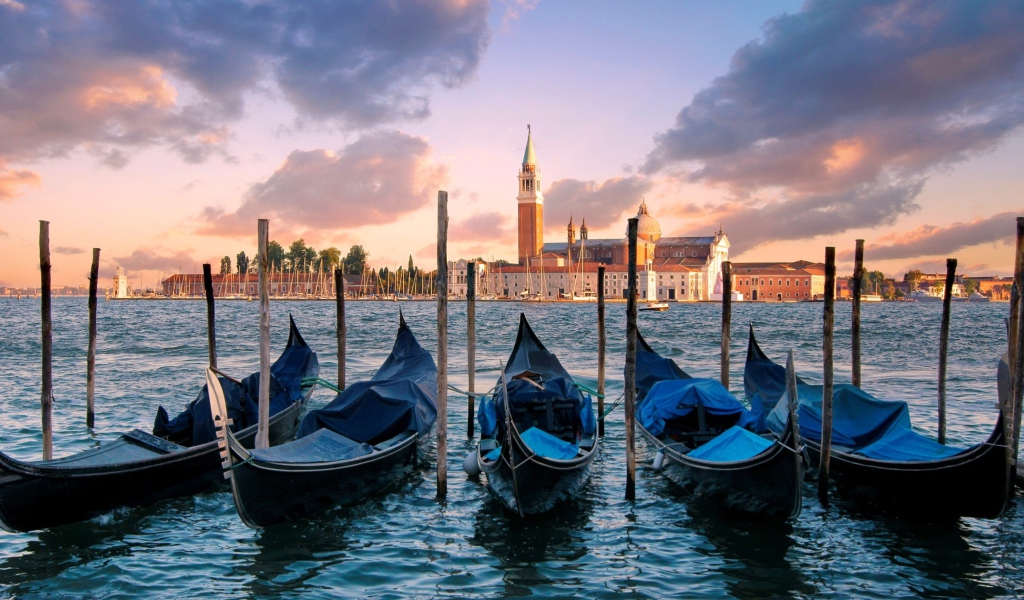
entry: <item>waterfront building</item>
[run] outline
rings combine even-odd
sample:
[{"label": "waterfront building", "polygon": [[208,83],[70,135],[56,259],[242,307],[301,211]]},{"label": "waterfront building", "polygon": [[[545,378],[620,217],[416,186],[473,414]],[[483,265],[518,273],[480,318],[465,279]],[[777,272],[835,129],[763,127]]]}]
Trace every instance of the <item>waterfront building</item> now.
[{"label": "waterfront building", "polygon": [[789,263],[777,262],[766,262],[732,263],[733,290],[741,293],[751,301],[789,301],[821,299],[824,295],[825,283],[824,264],[801,260]]}]

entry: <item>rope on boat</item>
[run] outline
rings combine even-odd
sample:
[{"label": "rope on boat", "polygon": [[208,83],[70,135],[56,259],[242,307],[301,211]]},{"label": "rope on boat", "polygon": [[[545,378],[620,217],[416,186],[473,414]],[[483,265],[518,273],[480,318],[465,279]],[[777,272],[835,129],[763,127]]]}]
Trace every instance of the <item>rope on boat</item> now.
[{"label": "rope on boat", "polygon": [[624,398],[624,391],[602,415],[601,414],[598,420],[600,421],[605,419],[615,408],[621,404]]},{"label": "rope on boat", "polygon": [[448,383],[447,388],[460,394],[465,396],[484,397],[490,395],[495,392],[498,386],[497,385],[485,391],[471,393],[463,390],[461,390]]},{"label": "rope on boat", "polygon": [[340,388],[328,381],[318,377],[312,378],[305,378],[301,380],[301,386],[307,386],[320,385],[338,393],[343,392]]},{"label": "rope on boat", "polygon": [[602,399],[606,399],[606,395],[598,393],[598,392],[587,387],[581,384],[574,382],[574,385],[578,390],[586,392],[594,396],[596,396]]},{"label": "rope on boat", "polygon": [[231,465],[227,470],[232,471],[247,464],[250,464],[253,460],[253,456],[250,456],[243,461]]}]

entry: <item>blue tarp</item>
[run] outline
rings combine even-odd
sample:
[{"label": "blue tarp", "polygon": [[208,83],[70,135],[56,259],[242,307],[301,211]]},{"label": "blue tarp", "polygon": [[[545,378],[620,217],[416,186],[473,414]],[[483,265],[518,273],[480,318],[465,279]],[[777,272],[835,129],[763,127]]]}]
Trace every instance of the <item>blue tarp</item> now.
[{"label": "blue tarp", "polygon": [[521,440],[536,454],[543,457],[559,460],[569,460],[576,457],[579,452],[579,448],[574,444],[561,440],[542,430],[535,427],[531,427],[520,434]]},{"label": "blue tarp", "polygon": [[425,436],[436,421],[437,368],[432,357],[421,347],[403,319],[390,355],[371,380],[355,383],[339,394],[324,408],[310,412],[302,422],[297,437],[303,438],[325,427],[358,443],[377,444],[407,431],[415,431]]},{"label": "blue tarp", "polygon": [[875,442],[857,450],[854,454],[881,460],[909,462],[932,461],[950,457],[962,453],[965,449],[946,446],[919,434],[910,429],[901,428],[890,431]]},{"label": "blue tarp", "polygon": [[[863,447],[877,440],[890,431],[896,429],[909,429],[911,425],[906,402],[881,401],[851,384],[838,384],[834,386],[832,444],[853,448]],[[810,440],[820,443],[822,422],[821,408],[823,386],[802,384],[797,386],[799,403],[797,411],[801,435]],[[788,415],[787,403],[780,401],[768,418],[768,427],[779,434],[784,429]]]},{"label": "blue tarp", "polygon": [[357,442],[327,429],[321,429],[313,434],[289,443],[265,449],[251,450],[251,455],[256,459],[261,461],[294,463],[333,462],[368,455],[373,451],[373,446]]},{"label": "blue tarp", "polygon": [[723,387],[717,380],[700,378],[659,381],[653,386],[640,406],[639,418],[645,429],[655,436],[663,435],[666,421],[687,416],[699,406],[703,406],[708,414],[719,416],[737,415],[739,419],[736,424],[742,427],[753,426],[755,422],[750,412]]},{"label": "blue tarp", "polygon": [[686,373],[672,360],[661,356],[653,350],[638,331],[637,336],[636,371],[637,403],[642,402],[655,384],[660,381],[688,379],[692,377]]},{"label": "blue tarp", "polygon": [[[316,378],[320,372],[317,356],[304,342],[293,321],[290,322],[291,329],[287,347],[271,368],[270,397],[270,416],[275,415],[302,398],[301,382],[305,378]],[[161,405],[158,409],[152,434],[186,446],[194,446],[216,440],[207,387],[204,385],[196,399],[189,403],[185,410],[173,419],[169,419],[166,411]],[[232,431],[240,430],[258,423],[258,404],[260,375],[258,371],[241,380],[240,385],[219,376],[218,378],[224,391],[228,416],[233,422]]]},{"label": "blue tarp", "polygon": [[[593,411],[591,396],[583,394],[576,388],[571,376],[565,370],[554,355],[544,347],[527,323],[525,316],[521,314],[517,340],[505,369],[510,407],[518,427],[524,431],[535,426],[550,433],[574,432],[584,435],[593,435],[596,430],[596,416]],[[487,438],[503,434],[505,419],[505,393],[499,377],[498,389],[492,396],[481,401],[477,416],[482,436]],[[566,403],[571,406],[563,408]]]},{"label": "blue tarp", "polygon": [[732,462],[745,460],[753,457],[763,452],[773,445],[773,442],[747,430],[739,426],[734,426],[703,445],[688,453],[688,457],[705,461],[716,462]]}]

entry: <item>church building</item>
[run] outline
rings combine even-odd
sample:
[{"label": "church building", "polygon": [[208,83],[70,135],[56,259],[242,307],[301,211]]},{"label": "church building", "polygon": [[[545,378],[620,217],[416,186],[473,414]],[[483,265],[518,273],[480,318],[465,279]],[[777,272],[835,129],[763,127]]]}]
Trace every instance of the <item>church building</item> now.
[{"label": "church building", "polygon": [[[627,289],[628,253],[628,237],[609,239],[590,239],[585,219],[581,219],[578,238],[573,218],[568,222],[565,242],[544,242],[543,197],[541,190],[541,176],[532,139],[530,128],[521,167],[518,174],[518,265],[491,265],[482,276],[481,286],[494,291],[497,297],[519,297],[543,300],[564,298],[581,299],[596,299],[598,266],[605,267],[606,293],[608,297],[625,297]],[[722,229],[710,236],[690,237],[663,237],[659,223],[649,212],[643,200],[638,208],[638,282],[641,300],[708,300],[720,275],[722,262],[728,260],[729,241]]]}]

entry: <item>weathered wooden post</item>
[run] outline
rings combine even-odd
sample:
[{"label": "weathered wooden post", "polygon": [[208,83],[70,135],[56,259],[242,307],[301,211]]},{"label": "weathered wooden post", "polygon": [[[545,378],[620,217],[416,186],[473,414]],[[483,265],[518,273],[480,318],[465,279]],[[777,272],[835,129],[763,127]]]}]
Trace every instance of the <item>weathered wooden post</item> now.
[{"label": "weathered wooden post", "polygon": [[468,418],[467,429],[469,438],[474,438],[475,386],[475,350],[476,340],[475,317],[476,281],[476,260],[470,260],[467,265],[467,354],[468,376]]},{"label": "weathered wooden post", "polygon": [[597,388],[598,396],[599,436],[605,436],[605,425],[604,414],[606,350],[605,303],[605,266],[600,265],[597,271],[597,309],[598,331],[598,375]]},{"label": "weathered wooden post", "polygon": [[950,321],[952,287],[954,283],[957,264],[956,258],[947,258],[947,271],[943,296],[943,304],[940,331],[940,341],[938,375],[938,443],[944,444],[946,436],[946,380],[948,345]]},{"label": "weathered wooden post", "polygon": [[269,447],[269,407],[270,385],[270,320],[268,259],[267,250],[269,235],[269,221],[265,219],[258,219],[258,283],[259,305],[260,367],[260,381],[258,403],[258,427],[255,445],[256,449],[264,449]]},{"label": "weathered wooden post", "polygon": [[41,409],[43,441],[43,460],[50,460],[52,456],[52,405],[53,401],[52,380],[52,332],[51,309],[51,268],[49,244],[49,222],[40,220],[39,244],[41,279],[41,316],[42,350],[42,376]]},{"label": "weathered wooden post", "polygon": [[346,360],[347,328],[345,314],[345,302],[344,281],[343,272],[340,268],[336,268],[334,272],[336,299],[337,354],[338,368],[338,387],[344,391],[346,382]]},{"label": "weathered wooden post", "polygon": [[627,342],[624,377],[625,392],[625,429],[627,464],[626,500],[631,501],[635,499],[635,423],[637,329],[637,244],[638,218],[630,218],[628,222],[628,282],[627,305]]},{"label": "weathered wooden post", "polygon": [[852,370],[852,384],[857,387],[861,387],[861,300],[863,275],[864,239],[857,239],[855,250],[855,265],[851,290],[852,307],[851,328]]},{"label": "weathered wooden post", "polygon": [[819,498],[822,503],[827,505],[827,496],[832,433],[833,407],[833,389],[834,385],[833,376],[833,340],[836,267],[835,266],[835,247],[827,247],[825,265],[824,314],[823,335],[823,352],[824,356],[823,371],[821,455],[819,466]]},{"label": "weathered wooden post", "polygon": [[725,260],[722,264],[723,287],[722,308],[721,360],[721,382],[724,387],[728,389],[729,385],[730,353],[731,329],[731,263]]},{"label": "weathered wooden post", "polygon": [[437,366],[438,370],[437,397],[437,496],[445,499],[447,490],[447,284],[447,240],[448,218],[447,210],[448,196],[447,191],[438,191],[437,265]]},{"label": "weathered wooden post", "polygon": [[97,335],[97,311],[98,277],[100,249],[94,247],[90,275],[88,309],[89,313],[88,330],[87,373],[87,412],[86,419],[88,428],[93,428],[95,415],[94,408],[95,368],[96,339]]},{"label": "weathered wooden post", "polygon": [[213,288],[211,265],[207,263],[203,263],[203,282],[207,309],[209,366],[213,369],[217,369],[217,356],[215,326],[215,300]]},{"label": "weathered wooden post", "polygon": [[1011,333],[1013,345],[1011,368],[1013,376],[1012,399],[1013,397],[1012,416],[1013,423],[1012,427],[1013,463],[1015,471],[1019,453],[1019,443],[1021,431],[1022,415],[1022,399],[1024,399],[1024,340],[1020,339],[1024,336],[1024,307],[1022,307],[1021,296],[1024,291],[1024,217],[1017,217],[1016,221],[1017,231],[1014,280],[1013,289],[1017,291],[1013,295],[1016,299],[1016,305],[1011,305]]}]

